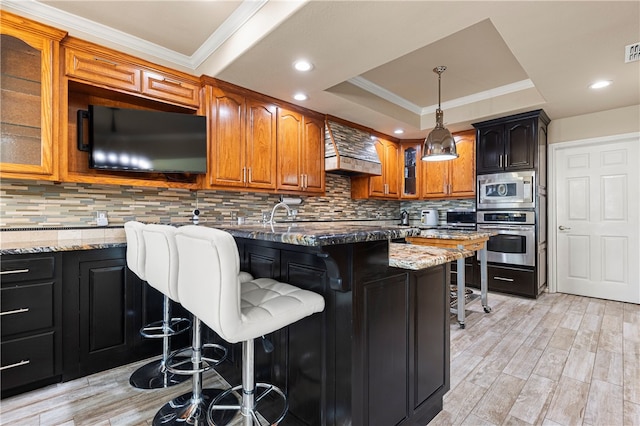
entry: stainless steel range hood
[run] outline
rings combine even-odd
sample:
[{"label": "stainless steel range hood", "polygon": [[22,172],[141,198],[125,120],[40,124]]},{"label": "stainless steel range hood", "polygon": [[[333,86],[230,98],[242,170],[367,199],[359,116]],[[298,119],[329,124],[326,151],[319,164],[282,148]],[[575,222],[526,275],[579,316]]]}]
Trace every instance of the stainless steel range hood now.
[{"label": "stainless steel range hood", "polygon": [[325,123],[325,171],[327,172],[345,175],[359,175],[363,174],[374,175],[382,175],[382,166],[370,134],[364,131],[350,127],[340,123],[327,119]]}]

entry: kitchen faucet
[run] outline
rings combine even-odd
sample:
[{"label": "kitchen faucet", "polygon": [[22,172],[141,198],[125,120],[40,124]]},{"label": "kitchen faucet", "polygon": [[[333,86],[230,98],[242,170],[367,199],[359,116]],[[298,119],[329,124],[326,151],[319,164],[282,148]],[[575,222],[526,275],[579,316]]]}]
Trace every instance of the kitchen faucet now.
[{"label": "kitchen faucet", "polygon": [[279,202],[274,206],[272,210],[270,219],[268,223],[270,224],[274,224],[274,216],[277,208],[279,207],[283,207],[286,209],[288,217],[292,215],[292,211],[288,205],[284,202]]}]

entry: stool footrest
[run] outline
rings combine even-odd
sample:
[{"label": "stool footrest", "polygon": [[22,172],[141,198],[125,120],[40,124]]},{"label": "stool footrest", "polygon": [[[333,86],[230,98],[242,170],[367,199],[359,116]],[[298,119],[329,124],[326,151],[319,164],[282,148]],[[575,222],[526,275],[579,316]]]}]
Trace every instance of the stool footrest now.
[{"label": "stool footrest", "polygon": [[[202,344],[201,368],[190,368],[192,369],[181,368],[184,366],[193,366],[191,355],[192,351],[191,347],[184,348],[176,351],[171,354],[165,364],[166,369],[171,373],[181,375],[192,375],[205,372],[218,365],[226,359],[228,354],[227,350],[224,346],[217,344]],[[182,358],[176,362],[175,358]],[[207,354],[211,351],[211,355]]]},{"label": "stool footrest", "polygon": [[[210,425],[222,424],[221,419],[226,419],[230,417],[228,411],[237,411],[232,417],[235,418],[251,416],[255,425],[262,425],[260,418],[264,419],[266,425],[276,425],[283,420],[288,410],[288,401],[283,391],[274,385],[266,383],[255,383],[256,390],[264,389],[256,395],[254,407],[242,407],[242,395],[243,391],[242,384],[229,389],[217,396],[211,403],[207,412],[207,420]],[[275,420],[266,420],[262,415],[258,415],[260,411],[258,404],[267,396],[273,392],[282,401],[283,407]],[[226,403],[225,399],[229,400],[231,396],[239,403],[235,404],[230,404]],[[267,407],[271,407],[270,403]],[[242,414],[244,412],[248,414]]]},{"label": "stool footrest", "polygon": [[150,323],[140,329],[140,334],[146,338],[160,338],[169,337],[181,334],[189,330],[192,325],[191,320],[184,318],[172,318],[170,321],[166,322],[162,320]]}]

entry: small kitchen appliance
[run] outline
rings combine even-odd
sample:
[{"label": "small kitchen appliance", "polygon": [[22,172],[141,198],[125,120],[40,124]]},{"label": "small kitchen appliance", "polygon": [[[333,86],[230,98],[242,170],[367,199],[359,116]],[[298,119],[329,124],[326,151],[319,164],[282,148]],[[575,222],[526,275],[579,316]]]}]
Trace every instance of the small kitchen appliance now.
[{"label": "small kitchen appliance", "polygon": [[535,171],[520,171],[518,172],[502,173],[483,175],[477,175],[477,210],[486,209],[533,209],[536,207],[535,202]]},{"label": "small kitchen appliance", "polygon": [[401,221],[400,225],[403,226],[409,226],[409,215],[407,211],[406,210],[402,210],[401,213]]},{"label": "small kitchen appliance", "polygon": [[437,209],[427,209],[421,211],[421,225],[427,227],[437,227],[438,223],[438,213]]}]

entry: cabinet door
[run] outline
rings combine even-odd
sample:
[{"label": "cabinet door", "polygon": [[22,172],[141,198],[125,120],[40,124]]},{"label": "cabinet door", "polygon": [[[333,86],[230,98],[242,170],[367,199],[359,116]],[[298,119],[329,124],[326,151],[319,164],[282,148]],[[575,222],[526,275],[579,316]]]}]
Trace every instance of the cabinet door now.
[{"label": "cabinet door", "polygon": [[477,136],[477,161],[476,165],[478,173],[488,173],[499,172],[503,170],[504,160],[504,126],[501,124],[478,129]]},{"label": "cabinet door", "polygon": [[247,186],[257,188],[274,189],[276,184],[276,172],[275,168],[276,160],[276,136],[277,108],[273,105],[267,104],[248,99],[246,101],[247,116],[246,131],[246,150]]},{"label": "cabinet door", "polygon": [[303,189],[307,192],[323,193],[325,188],[324,157],[324,123],[320,120],[304,117],[304,130],[301,163],[301,167],[303,174]]},{"label": "cabinet door", "polygon": [[534,160],[536,145],[536,140],[534,139],[535,127],[535,120],[533,118],[505,124],[505,170],[517,170],[530,169],[534,168]]},{"label": "cabinet door", "polygon": [[200,103],[200,86],[198,81],[189,81],[179,80],[172,76],[146,70],[142,70],[142,85],[141,92],[155,98],[177,103],[183,104],[197,108]]},{"label": "cabinet door", "polygon": [[400,154],[401,168],[400,172],[402,173],[401,180],[401,198],[406,199],[418,199],[421,194],[421,188],[420,184],[423,180],[422,176],[421,145],[420,143],[403,143],[399,146],[401,150]]},{"label": "cabinet door", "polygon": [[430,198],[445,198],[448,192],[448,184],[447,177],[449,168],[448,167],[449,161],[431,161],[429,162],[424,162],[423,167],[423,198],[429,199]]},{"label": "cabinet door", "polygon": [[79,361],[81,374],[89,374],[129,362],[135,331],[132,326],[133,316],[136,312],[134,301],[134,294],[133,283],[127,277],[126,259],[122,258],[80,262],[79,268],[80,273],[79,282],[80,317],[79,322]]},{"label": "cabinet door", "polygon": [[57,105],[58,101],[58,63],[59,42],[65,33],[0,10],[0,30],[1,34],[0,65],[2,72],[2,81],[0,95],[1,134],[0,159],[0,173],[2,177],[54,180],[58,179],[56,139],[59,122]]},{"label": "cabinet door", "polygon": [[225,92],[217,88],[210,87],[211,92],[209,97],[210,117],[209,129],[210,135],[210,168],[209,183],[214,186],[244,187],[247,179],[247,174],[245,154],[245,106],[244,97],[237,94]]},{"label": "cabinet door", "polygon": [[139,92],[141,85],[141,71],[139,67],[128,63],[119,61],[111,56],[91,53],[67,48],[65,50],[65,74],[69,77],[90,82],[103,86],[125,90],[131,92]]},{"label": "cabinet door", "polygon": [[390,198],[395,199],[399,198],[400,192],[400,176],[399,172],[400,158],[400,149],[398,144],[391,142],[387,142],[385,146],[385,164],[386,170],[387,196]]},{"label": "cabinet door", "polygon": [[302,188],[302,174],[300,165],[301,153],[301,142],[303,135],[303,119],[302,115],[296,112],[280,109],[278,122],[277,163],[277,185],[278,189],[289,190],[298,190]]},{"label": "cabinet door", "polygon": [[371,176],[369,179],[369,195],[376,197],[386,197],[386,174],[387,172],[385,155],[386,151],[385,147],[382,141],[378,140],[375,143],[375,148],[378,156],[382,164],[382,174],[379,176]]},{"label": "cabinet door", "polygon": [[459,140],[456,144],[456,148],[459,155],[457,159],[448,162],[449,171],[448,175],[449,181],[449,189],[448,196],[457,198],[470,197],[475,197],[476,178],[475,165],[476,161],[475,148],[475,130],[454,135]]}]

